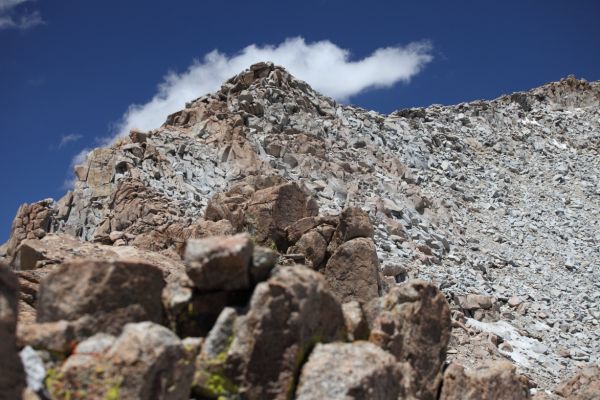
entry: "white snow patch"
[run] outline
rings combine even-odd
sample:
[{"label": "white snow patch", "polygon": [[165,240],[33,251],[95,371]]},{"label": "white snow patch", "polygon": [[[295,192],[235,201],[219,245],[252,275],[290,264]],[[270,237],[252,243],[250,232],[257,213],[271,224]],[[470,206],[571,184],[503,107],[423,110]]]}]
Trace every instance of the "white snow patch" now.
[{"label": "white snow patch", "polygon": [[501,354],[510,357],[517,364],[522,367],[530,368],[534,366],[533,360],[540,362],[545,359],[544,354],[547,354],[549,350],[547,346],[537,340],[521,335],[516,328],[505,321],[499,321],[491,323],[483,322],[468,318],[466,325],[480,332],[492,333],[500,337],[511,346],[512,350],[509,352],[500,350]]}]

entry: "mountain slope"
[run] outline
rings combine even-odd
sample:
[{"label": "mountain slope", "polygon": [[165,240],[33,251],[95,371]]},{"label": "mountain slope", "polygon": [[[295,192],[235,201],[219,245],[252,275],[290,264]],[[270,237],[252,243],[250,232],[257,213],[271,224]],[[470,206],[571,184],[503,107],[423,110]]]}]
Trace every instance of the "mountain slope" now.
[{"label": "mountain slope", "polygon": [[[486,358],[510,358],[542,387],[550,387],[567,373],[588,362],[597,362],[600,351],[600,272],[598,268],[600,257],[600,84],[571,78],[493,100],[396,111],[387,115],[335,103],[273,64],[261,63],[227,81],[218,92],[189,102],[183,110],[170,116],[162,127],[148,132],[133,131],[109,147],[92,150],[84,165],[77,166],[75,187],[58,202],[48,201],[20,207],[7,247],[6,259],[19,269],[19,244],[26,238],[41,238],[48,232],[63,232],[87,241],[117,246],[128,244],[178,258],[178,246],[198,224],[213,197],[252,177],[276,176],[302,184],[323,213],[339,213],[344,207],[357,206],[368,212],[375,226],[375,241],[387,286],[392,286],[410,276],[431,280],[440,286],[453,306],[456,323],[449,356],[471,364]],[[486,350],[488,335],[506,344]],[[469,339],[460,327],[481,334]]]}]

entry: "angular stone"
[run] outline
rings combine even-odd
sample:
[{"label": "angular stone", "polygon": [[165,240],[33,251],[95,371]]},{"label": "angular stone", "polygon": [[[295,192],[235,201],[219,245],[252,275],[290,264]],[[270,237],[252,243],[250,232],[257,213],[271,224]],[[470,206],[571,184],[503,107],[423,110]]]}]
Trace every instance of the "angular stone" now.
[{"label": "angular stone", "polygon": [[235,375],[235,368],[227,364],[227,354],[232,343],[238,313],[232,308],[225,308],[222,312],[208,335],[200,353],[197,358],[195,364],[196,371],[192,389],[196,397],[205,398],[233,397],[240,391],[238,386],[231,377]]},{"label": "angular stone", "polygon": [[579,400],[596,400],[600,399],[600,367],[598,366],[590,365],[583,368],[572,377],[562,382],[556,389],[556,393],[568,399]]},{"label": "angular stone", "polygon": [[59,375],[49,380],[49,390],[54,398],[87,399],[91,398],[106,399],[138,399],[185,400],[189,399],[194,368],[193,363],[197,346],[190,346],[189,351],[175,334],[166,328],[151,322],[126,324],[119,338],[101,334],[91,337],[77,346],[74,352],[61,367]]},{"label": "angular stone", "polygon": [[272,250],[257,245],[254,249],[252,260],[252,264],[250,272],[253,284],[267,280],[271,271],[275,266],[279,258],[279,254]]},{"label": "angular stone", "polygon": [[30,239],[42,238],[46,233],[51,231],[53,227],[54,203],[51,198],[30,204],[23,204],[18,210],[12,224],[10,237],[6,245],[6,250],[8,258],[12,260],[19,246],[23,240]]},{"label": "angular stone", "polygon": [[444,296],[436,286],[431,283],[419,280],[413,280],[391,289],[389,293],[383,298],[379,315],[375,318],[369,340],[391,353],[399,362],[408,362],[412,368],[407,389],[408,393],[425,400],[436,398],[442,379],[442,369],[446,356],[446,352],[451,330],[451,323],[449,306]]},{"label": "angular stone", "polygon": [[288,248],[288,254],[303,254],[312,268],[317,269],[320,267],[326,256],[327,243],[321,234],[315,230],[311,230],[302,235],[302,237],[292,247]]},{"label": "angular stone", "polygon": [[369,218],[368,214],[359,208],[351,207],[343,210],[339,217],[339,223],[328,248],[328,252],[331,254],[343,243],[356,238],[372,238],[374,234],[374,230]]},{"label": "angular stone", "polygon": [[50,274],[41,282],[38,297],[37,322],[51,322],[63,320],[75,322],[77,338],[87,337],[99,332],[118,334],[126,323],[141,321],[163,322],[163,315],[161,299],[161,293],[165,283],[160,270],[152,265],[129,262],[109,262],[91,261],[64,264]]},{"label": "angular stone", "polygon": [[360,303],[357,301],[353,301],[342,304],[342,308],[345,320],[346,328],[348,335],[349,341],[362,340],[367,340],[369,336],[369,327]]},{"label": "angular stone", "polygon": [[[168,280],[170,276],[184,274],[185,267],[182,263],[158,253],[141,250],[132,246],[126,246],[116,247],[82,241],[68,234],[49,234],[41,239],[28,239],[22,242],[17,252],[17,259],[21,259],[19,265],[20,269],[25,270],[39,269],[53,264],[62,264],[74,261],[94,260],[113,261],[138,261],[158,267],[163,273],[164,277]],[[24,258],[20,256],[21,251],[32,254]],[[20,276],[36,275],[36,271],[27,274],[19,273]],[[39,271],[42,276],[47,273]]]},{"label": "angular stone", "polygon": [[290,225],[303,218],[316,215],[318,211],[318,207],[313,199],[308,196],[296,183],[287,183],[280,185],[260,190],[254,193],[248,202],[245,216],[247,223],[253,227],[253,232],[258,243],[266,243],[269,239],[276,243],[278,247],[286,243],[287,237],[285,229]]},{"label": "angular stone", "polygon": [[25,377],[23,368],[16,344],[17,308],[19,287],[17,277],[12,273],[7,265],[0,263],[0,397],[8,399],[17,399],[21,398],[21,393],[25,386]]},{"label": "angular stone", "polygon": [[18,342],[20,346],[30,346],[34,348],[41,349],[61,353],[67,353],[71,351],[77,339],[76,333],[77,325],[69,321],[61,320],[60,321],[40,323],[36,323],[25,325],[19,325],[17,332]]},{"label": "angular stone", "polygon": [[463,366],[453,363],[448,367],[444,373],[443,383],[440,398],[440,400],[480,400],[487,399],[510,400],[523,400],[529,398],[529,390],[526,378],[516,374],[514,365],[507,361],[495,361],[487,364],[472,371],[465,370]]},{"label": "angular stone", "polygon": [[379,263],[376,248],[372,240],[365,238],[356,238],[342,244],[329,259],[325,267],[322,271],[330,287],[342,302],[346,302],[354,300],[364,303],[379,296],[381,284],[379,272]]},{"label": "angular stone", "polygon": [[459,305],[463,310],[471,311],[481,309],[488,309],[492,308],[493,302],[493,298],[489,296],[476,294],[468,294],[465,296],[457,296]]},{"label": "angular stone", "polygon": [[186,270],[187,274],[199,290],[231,290],[248,288],[250,284],[250,268],[253,252],[253,244],[248,234],[240,234],[230,237],[212,237],[201,239],[192,239],[187,242],[185,253]]},{"label": "angular stone", "polygon": [[252,399],[287,399],[294,387],[294,381],[300,366],[314,345],[319,342],[328,342],[340,340],[346,337],[343,313],[340,305],[321,275],[303,266],[278,267],[270,279],[257,285],[251,300],[248,312],[236,320],[232,343],[227,351],[224,370],[228,382],[233,382],[242,398]]},{"label": "angular stone", "polygon": [[313,351],[302,369],[295,399],[300,400],[327,399],[397,399],[404,398],[403,375],[401,365],[397,363],[393,356],[374,345],[368,342],[340,343],[318,344]]}]

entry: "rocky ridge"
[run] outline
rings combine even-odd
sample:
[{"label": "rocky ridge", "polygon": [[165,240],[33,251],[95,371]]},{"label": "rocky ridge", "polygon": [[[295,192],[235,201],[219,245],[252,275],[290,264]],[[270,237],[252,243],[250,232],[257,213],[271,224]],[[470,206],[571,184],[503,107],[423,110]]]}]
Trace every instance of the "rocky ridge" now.
[{"label": "rocky ridge", "polygon": [[[388,116],[333,102],[273,64],[261,62],[226,82],[218,92],[193,100],[158,129],[147,132],[134,131],[110,147],[94,150],[76,171],[75,188],[57,202],[50,199],[19,208],[3,257],[20,280],[17,346],[37,349],[46,371],[41,388],[55,398],[117,394],[126,398],[187,398],[190,392],[196,398],[324,398],[502,398],[502,391],[485,390],[485,381],[525,399],[529,394],[560,396],[559,380],[600,359],[600,277],[598,273],[600,192],[600,84],[571,78],[493,100],[397,111]],[[363,366],[358,373],[332,368],[336,355],[342,357],[341,367]],[[142,381],[125,380],[126,371],[150,377]],[[126,354],[146,354],[150,348],[158,349],[137,363]],[[86,377],[91,365],[103,371]],[[584,380],[595,373],[588,367]]]}]

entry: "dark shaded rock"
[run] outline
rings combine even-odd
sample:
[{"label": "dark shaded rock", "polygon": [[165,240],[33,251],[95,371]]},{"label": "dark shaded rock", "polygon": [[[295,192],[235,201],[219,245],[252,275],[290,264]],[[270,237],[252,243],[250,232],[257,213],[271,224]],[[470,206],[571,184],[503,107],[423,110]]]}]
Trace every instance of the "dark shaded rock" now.
[{"label": "dark shaded rock", "polygon": [[318,269],[321,265],[325,258],[327,249],[327,243],[321,234],[315,230],[311,230],[302,235],[302,237],[292,247],[288,248],[288,253],[293,254],[303,254],[307,260],[314,269]]},{"label": "dark shaded rock", "polygon": [[0,397],[8,399],[17,399],[21,398],[21,393],[25,385],[25,377],[23,368],[16,344],[16,330],[18,314],[17,306],[18,302],[19,285],[17,277],[12,273],[7,265],[0,263]]},{"label": "dark shaded rock", "polygon": [[379,273],[379,262],[377,256],[376,247],[371,239],[363,238],[356,238],[342,244],[329,259],[325,267],[322,271],[330,287],[342,302],[346,302],[356,300],[363,303],[379,296],[381,283]]},{"label": "dark shaded rock", "polygon": [[161,301],[161,293],[165,283],[160,270],[156,267],[145,264],[129,262],[74,262],[63,265],[51,273],[41,282],[38,296],[37,321],[41,323],[64,320],[74,323],[77,338],[87,337],[99,332],[118,334],[126,323],[141,321],[163,322],[163,311]]},{"label": "dark shaded rock", "polygon": [[444,296],[436,286],[429,282],[414,280],[393,288],[382,300],[381,311],[374,321],[369,340],[391,353],[401,362],[408,362],[412,368],[408,383],[407,391],[419,399],[436,399],[442,379],[442,369],[446,356],[446,352],[451,330],[451,322],[449,306]]},{"label": "dark shaded rock", "polygon": [[200,380],[202,393],[211,392],[213,397],[238,395],[245,399],[286,399],[293,394],[300,367],[316,343],[342,340],[346,336],[343,313],[339,303],[320,274],[302,266],[291,266],[277,268],[270,279],[257,285],[251,300],[249,309],[245,315],[237,317],[231,311],[225,319],[236,319],[231,330],[231,321],[224,325],[217,322],[214,329],[221,329],[220,337],[229,336],[231,342],[225,346],[218,346],[211,356],[200,362],[197,374],[204,377]]}]

